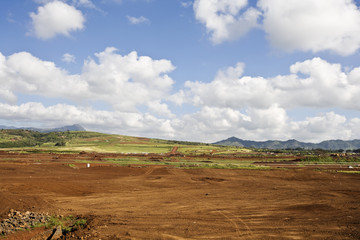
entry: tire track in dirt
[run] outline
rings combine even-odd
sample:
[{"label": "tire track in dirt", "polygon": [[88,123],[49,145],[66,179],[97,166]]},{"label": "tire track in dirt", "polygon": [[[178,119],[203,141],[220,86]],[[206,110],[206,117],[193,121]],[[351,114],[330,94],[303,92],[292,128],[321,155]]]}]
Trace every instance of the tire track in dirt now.
[{"label": "tire track in dirt", "polygon": [[[240,217],[230,213],[229,211],[225,210],[215,210],[217,207],[217,205],[207,204],[212,205],[213,210],[208,209],[210,212],[214,212],[222,216],[227,220],[234,226],[236,233],[237,238],[242,239],[244,238],[244,234],[248,237],[245,239],[255,239],[252,231],[246,222],[241,218]],[[203,177],[196,181],[198,182],[202,182],[208,184],[214,184],[218,183],[217,179],[219,179],[224,180],[221,175],[218,174],[217,171],[206,169],[208,170],[200,169],[192,170],[195,171],[191,173],[188,171],[178,171],[174,169],[172,169],[172,173],[177,176],[180,177],[185,177],[189,182],[193,182],[194,180],[194,176],[203,175],[204,173],[210,177]],[[239,226],[239,222],[245,227],[246,231],[245,233],[240,230],[241,226]],[[185,198],[189,197],[189,194],[184,193],[186,192],[181,192],[181,195]],[[207,179],[211,179],[209,180],[215,179],[215,181],[206,181]],[[221,178],[216,178],[219,177]]]},{"label": "tire track in dirt", "polygon": [[[236,236],[233,235],[233,237],[240,239],[254,239],[253,233],[249,226],[246,223],[246,222],[239,217],[232,214],[226,210],[216,210],[217,206],[209,203],[208,204],[213,206],[207,211],[212,212],[223,217],[233,225],[235,229]],[[192,173],[183,170],[181,171],[173,169],[171,171],[172,174],[185,179],[190,182],[195,182],[193,177],[199,174],[194,173],[199,171],[200,175],[204,173],[204,169],[197,169]],[[197,182],[205,184],[210,184],[217,183],[217,181],[205,181],[208,179],[217,179],[216,176],[217,176],[216,171],[207,170],[209,176],[215,176],[210,178],[205,177],[195,180]],[[185,191],[179,193],[184,199],[188,198],[193,196]],[[186,238],[176,237],[171,235],[163,234],[163,236],[172,237],[168,239],[190,239]],[[239,223],[245,227],[246,232],[241,232],[241,226],[239,226]]]},{"label": "tire track in dirt", "polygon": [[250,240],[251,239],[255,239],[253,237],[253,234],[250,228],[249,227],[240,217],[236,216],[232,218],[230,218],[229,215],[231,215],[228,211],[224,210],[221,211],[219,210],[214,211],[216,212],[223,216],[234,225],[236,233],[239,238],[243,237],[241,235],[240,229],[238,225],[234,219],[233,218],[235,218],[239,220],[245,227],[247,230],[247,234],[245,235],[249,235]]},{"label": "tire track in dirt", "polygon": [[144,176],[148,176],[153,172],[155,168],[154,167],[150,167],[144,174]]},{"label": "tire track in dirt", "polygon": [[193,240],[190,238],[184,238],[168,234],[163,234],[161,235],[166,238],[163,239],[181,240]]}]

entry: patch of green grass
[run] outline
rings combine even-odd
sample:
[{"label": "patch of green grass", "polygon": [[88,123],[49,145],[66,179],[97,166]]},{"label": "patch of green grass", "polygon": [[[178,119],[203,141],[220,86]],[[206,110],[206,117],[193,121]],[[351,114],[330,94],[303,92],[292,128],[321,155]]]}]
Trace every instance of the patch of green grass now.
[{"label": "patch of green grass", "polygon": [[75,231],[86,226],[87,222],[87,220],[85,219],[75,217],[70,215],[70,216],[63,217],[53,216],[50,217],[49,220],[45,225],[46,228],[53,228],[51,227],[61,226],[61,228],[64,234]]},{"label": "patch of green grass", "polygon": [[75,221],[73,225],[73,229],[76,230],[82,228],[84,228],[86,226],[87,222],[87,220],[85,219],[79,219]]},{"label": "patch of green grass", "polygon": [[74,164],[68,164],[69,167],[75,169],[80,169]]},{"label": "patch of green grass", "polygon": [[360,174],[360,171],[358,170],[339,170],[336,172],[351,174]]},{"label": "patch of green grass", "polygon": [[340,164],[347,164],[351,163],[360,162],[360,157],[356,156],[352,157],[341,157],[323,156],[307,156],[306,158],[302,159],[303,160],[299,163],[307,164],[305,163],[326,164],[335,164],[333,163]]},{"label": "patch of green grass", "polygon": [[164,165],[168,162],[158,161],[152,161],[148,159],[141,159],[134,157],[129,157],[127,158],[104,158],[103,160],[107,161],[107,162],[116,164],[117,165],[123,166],[135,164],[146,165]]},{"label": "patch of green grass", "polygon": [[163,165],[172,166],[178,168],[203,168],[226,169],[268,169],[271,167],[264,166],[252,165],[253,161],[240,161],[232,159],[213,159],[209,160],[208,158],[185,159],[180,157],[164,157],[163,159],[154,161],[154,160],[138,157],[140,158],[131,157],[126,158],[116,159],[103,159],[108,162],[113,163],[119,165],[134,165],[138,164],[145,165]]}]

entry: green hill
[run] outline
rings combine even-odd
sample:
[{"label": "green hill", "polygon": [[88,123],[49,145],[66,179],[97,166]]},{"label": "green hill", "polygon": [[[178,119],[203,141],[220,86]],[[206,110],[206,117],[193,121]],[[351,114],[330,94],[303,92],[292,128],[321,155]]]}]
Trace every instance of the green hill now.
[{"label": "green hill", "polygon": [[90,152],[128,153],[166,153],[171,152],[174,147],[179,147],[177,152],[185,154],[209,154],[215,151],[221,153],[221,151],[228,151],[237,152],[246,150],[233,147],[225,147],[201,143],[155,139],[118,135],[100,133],[84,131],[75,131],[55,132],[43,133],[29,130],[13,129],[4,129],[0,131],[0,147],[4,150],[17,150],[53,152],[79,152],[83,151]]}]

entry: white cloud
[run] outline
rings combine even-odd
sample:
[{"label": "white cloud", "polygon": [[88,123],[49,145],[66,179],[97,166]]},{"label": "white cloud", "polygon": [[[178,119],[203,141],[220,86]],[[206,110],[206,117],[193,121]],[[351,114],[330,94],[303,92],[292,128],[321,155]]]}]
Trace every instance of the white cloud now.
[{"label": "white cloud", "polygon": [[67,63],[75,63],[76,57],[74,55],[67,53],[65,53],[62,58],[62,62],[63,61]]},{"label": "white cloud", "polygon": [[348,121],[345,116],[342,116],[333,112],[329,112],[325,113],[322,113],[317,116],[313,117],[307,117],[305,120],[291,123],[291,130],[295,136],[299,139],[304,139],[311,142],[318,142],[320,138],[321,140],[337,139],[352,139],[360,137],[360,128],[356,131],[350,130],[349,125],[351,122],[356,121],[356,118],[351,119]]},{"label": "white cloud", "polygon": [[[28,94],[33,94],[52,98],[53,97],[63,97],[77,100],[81,95],[85,97],[89,96],[87,89],[88,89],[87,83],[78,75],[70,75],[64,70],[57,68],[53,62],[43,61],[26,52],[21,52],[8,56],[6,62],[6,70],[9,74],[7,80],[9,89],[13,92],[20,92]],[[1,80],[2,83],[5,80]]]},{"label": "white cloud", "polygon": [[229,107],[235,109],[240,109],[249,105],[258,108],[264,108],[269,107],[273,101],[274,96],[273,89],[269,81],[261,77],[255,78],[249,77],[233,78],[216,78],[210,83],[195,82],[187,81],[184,85],[190,89],[191,94],[186,94],[192,96],[192,103],[198,106],[206,105],[206,106]]},{"label": "white cloud", "polygon": [[224,139],[230,136],[237,136],[244,139],[263,140],[272,139],[285,140],[293,138],[304,141],[317,142],[328,139],[353,139],[360,138],[360,118],[353,118],[349,119],[333,112],[324,113],[298,121],[292,121],[286,114],[285,110],[275,106],[263,110],[252,109],[245,113],[229,108],[204,107],[198,112],[182,116],[171,120],[159,118],[149,114],[137,112],[107,111],[96,110],[90,107],[81,107],[72,105],[58,104],[46,107],[41,103],[29,102],[18,106],[0,103],[0,118],[28,126],[36,125],[40,122],[46,126],[57,126],[68,124],[78,123],[84,126],[89,130],[122,134],[140,136],[210,142]]},{"label": "white cloud", "polygon": [[275,105],[273,105],[267,109],[263,109],[249,108],[243,113],[239,110],[228,108],[224,108],[204,106],[198,112],[191,114],[187,114],[177,119],[172,120],[171,123],[175,131],[177,139],[182,139],[196,141],[213,142],[227,138],[231,136],[236,136],[243,139],[257,140],[262,141],[271,139],[274,140],[282,140],[295,139],[308,142],[318,142],[331,139],[359,139],[360,135],[359,118],[352,118],[348,119],[344,116],[331,112],[321,113],[315,116],[308,116],[305,120],[295,121],[288,116],[286,110]]},{"label": "white cloud", "polygon": [[240,62],[238,62],[235,67],[229,67],[225,69],[221,70],[219,70],[216,77],[214,78],[219,79],[224,79],[222,80],[231,79],[236,79],[242,76],[242,75],[244,71],[244,67],[245,67],[244,63]]},{"label": "white cloud", "polygon": [[151,112],[160,116],[171,118],[175,117],[176,116],[172,113],[167,104],[159,102],[161,101],[159,100],[150,102],[147,104]]},{"label": "white cloud", "polygon": [[172,116],[171,112],[163,101],[170,95],[170,91],[174,82],[166,73],[173,71],[174,67],[170,61],[164,59],[158,60],[154,60],[146,56],[138,56],[136,51],[124,56],[115,53],[115,48],[108,48],[103,52],[95,54],[99,62],[89,58],[84,64],[82,74],[69,75],[65,70],[59,68],[52,62],[44,61],[37,58],[26,52],[16,53],[7,57],[0,54],[0,82],[2,86],[0,93],[0,98],[9,103],[13,103],[17,100],[14,93],[21,93],[40,96],[50,98],[65,98],[83,104],[92,101],[104,101],[112,106],[116,110],[135,112],[138,106],[147,106],[151,112],[162,115]]},{"label": "white cloud", "polygon": [[67,4],[61,1],[54,1],[47,3],[43,6],[38,7],[38,13],[29,13],[32,20],[32,28],[30,34],[34,35],[38,38],[46,40],[54,37],[59,34],[69,36],[71,31],[76,31],[80,30],[84,28],[85,17],[83,16],[82,12],[78,10],[74,7]]},{"label": "white cloud", "polygon": [[263,23],[264,31],[268,34],[268,38],[270,42],[274,47],[288,51],[296,50],[318,52],[328,50],[335,52],[342,55],[348,55],[352,54],[360,48],[360,11],[356,5],[352,0],[307,0],[299,1],[277,0],[259,0],[257,6],[263,10]]},{"label": "white cloud", "polygon": [[157,136],[165,138],[169,138],[174,137],[174,130],[171,126],[169,120],[163,119],[158,119],[151,115],[147,114],[112,111],[101,111],[90,108],[84,108],[63,104],[57,104],[52,106],[46,107],[43,104],[34,102],[29,102],[27,103],[16,106],[0,103],[0,118],[10,120],[13,122],[22,122],[27,126],[41,122],[47,126],[59,126],[67,124],[79,123],[88,129],[123,134],[141,136],[149,136],[147,137]]},{"label": "white cloud", "polygon": [[[257,8],[249,7],[247,0],[195,0],[194,5],[195,16],[198,21],[205,25],[207,30],[210,34],[211,41],[215,44],[223,43],[225,41],[235,40],[243,36],[253,28],[262,28],[266,33],[268,39],[273,47],[287,51],[310,51],[314,53],[325,51],[331,51],[344,56],[354,54],[360,47],[360,11],[353,0],[319,0],[315,1],[311,0],[298,1],[278,0],[259,0],[257,3]],[[262,22],[258,21],[262,18]]]},{"label": "white cloud", "polygon": [[148,23],[149,23],[149,19],[145,18],[146,17],[141,16],[137,18],[138,17],[127,16],[129,22],[132,24]]},{"label": "white cloud", "polygon": [[8,80],[11,79],[11,72],[6,65],[6,57],[0,53],[0,81],[1,85],[0,92],[0,99],[6,102],[14,104],[17,100],[17,98],[15,95],[10,89],[11,82]]},{"label": "white cloud", "polygon": [[[57,66],[52,62],[42,60],[26,52],[21,52],[6,56],[0,54],[0,119],[16,122],[21,125],[27,125],[39,122],[52,126],[77,123],[84,125],[87,129],[141,136],[212,142],[234,135],[246,139],[262,140],[269,139],[277,139],[284,140],[292,138],[305,141],[318,141],[328,139],[345,139],[360,138],[360,118],[349,118],[327,109],[336,108],[360,110],[360,67],[350,68],[344,71],[342,65],[330,63],[320,58],[315,58],[290,65],[290,73],[271,78],[243,76],[244,64],[239,62],[234,66],[219,70],[212,82],[186,82],[185,87],[171,96],[171,92],[174,82],[168,75],[175,68],[169,60],[163,59],[156,60],[146,56],[139,56],[135,51],[125,55],[118,54],[115,48],[107,48],[102,52],[96,53],[94,59],[89,58],[84,64],[82,72],[78,74],[71,74]],[[32,102],[16,105],[16,99],[18,94],[51,99],[56,98],[69,103],[46,106],[38,102]],[[293,120],[288,111],[298,108],[321,109],[324,113],[309,115],[299,120]],[[179,109],[183,103],[192,104],[192,112],[175,116],[166,101],[173,101]],[[111,110],[97,110],[92,107],[96,101],[108,104]]]},{"label": "white cloud", "polygon": [[82,76],[89,85],[89,91],[93,93],[93,97],[102,99],[112,104],[115,109],[133,111],[137,105],[147,105],[154,101],[160,101],[168,95],[174,82],[167,74],[175,69],[171,62],[164,59],[158,60],[154,60],[146,56],[138,56],[136,52],[132,52],[127,55],[123,56],[116,54],[114,48],[108,48],[103,52],[96,54],[99,60],[99,64],[93,60],[88,60],[84,65]]},{"label": "white cloud", "polygon": [[211,142],[229,137],[234,135],[242,138],[262,140],[267,139],[287,139],[291,134],[291,132],[287,132],[288,126],[288,118],[285,110],[274,105],[267,109],[248,109],[244,114],[239,110],[228,108],[223,108],[207,106],[202,107],[200,111],[193,114],[186,115],[181,118],[180,124],[176,125],[179,133],[184,132],[184,134],[188,135],[197,140]]},{"label": "white cloud", "polygon": [[90,0],[73,0],[73,4],[77,5],[78,6],[89,8],[93,8],[95,9],[96,7],[92,1]]},{"label": "white cloud", "polygon": [[246,127],[243,126],[249,123],[250,119],[245,115],[239,112],[240,111],[229,108],[223,108],[211,107],[205,106],[198,111],[192,114],[186,114],[179,118],[172,121],[172,124],[176,131],[178,139],[190,139],[193,141],[203,141],[210,142],[215,141],[224,137],[225,136],[232,136]]},{"label": "white cloud", "polygon": [[340,64],[332,64],[320,58],[313,59],[296,63],[290,66],[290,75],[280,75],[269,79],[258,77],[240,76],[242,73],[242,64],[238,63],[236,67],[231,67],[226,70],[221,70],[213,81],[209,83],[195,82],[188,81],[184,84],[190,91],[183,95],[190,98],[190,99],[196,106],[207,106],[228,107],[236,109],[240,109],[245,107],[262,108],[267,108],[274,104],[287,109],[299,107],[317,107],[321,108],[338,107],[349,109],[360,110],[360,68],[355,68],[348,73],[342,71]]},{"label": "white cloud", "polygon": [[186,8],[192,6],[193,4],[193,2],[191,1],[182,1],[181,4],[181,6]]},{"label": "white cloud", "polygon": [[197,106],[200,110],[192,114],[185,115],[173,122],[175,129],[191,136],[195,139],[209,142],[219,140],[234,135],[246,139],[264,140],[269,139],[276,139],[285,140],[293,138],[300,140],[316,142],[321,140],[334,139],[351,139],[360,137],[360,128],[355,128],[356,118],[348,119],[344,116],[331,112],[327,112],[314,116],[307,116],[305,120],[294,121],[287,112],[298,108],[321,109],[339,108],[344,109],[360,110],[360,68],[354,68],[344,72],[340,64],[332,64],[320,58],[316,58],[296,63],[290,66],[290,74],[277,76],[273,78],[243,76],[244,63],[238,63],[233,67],[220,70],[216,75],[213,81],[207,83],[186,81],[185,88],[174,95],[169,99],[178,104],[189,103]]},{"label": "white cloud", "polygon": [[244,35],[253,28],[258,26],[258,19],[260,15],[260,12],[254,8],[250,7],[246,9],[243,13],[241,11],[248,6],[247,0],[195,0],[194,5],[195,16],[197,20],[204,24],[211,35],[211,39],[214,44],[218,44],[227,41],[234,40]]},{"label": "white cloud", "polygon": [[8,89],[0,89],[0,99],[4,100],[6,102],[15,104],[17,100],[17,98],[15,94],[11,91]]}]

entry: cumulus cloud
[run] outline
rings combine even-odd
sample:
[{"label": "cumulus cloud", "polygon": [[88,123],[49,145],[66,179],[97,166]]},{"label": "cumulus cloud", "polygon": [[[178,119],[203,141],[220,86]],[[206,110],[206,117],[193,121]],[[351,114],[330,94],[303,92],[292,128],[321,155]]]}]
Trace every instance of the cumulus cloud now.
[{"label": "cumulus cloud", "polygon": [[195,0],[194,5],[193,4],[196,19],[205,25],[207,30],[211,36],[211,40],[215,45],[227,41],[234,40],[244,35],[253,28],[258,26],[258,19],[261,14],[258,10],[252,7],[249,7],[245,10],[248,4],[247,0]]},{"label": "cumulus cloud", "polygon": [[185,133],[212,139],[216,136],[218,140],[234,135],[242,138],[259,140],[274,139],[286,140],[292,138],[314,142],[329,139],[348,139],[360,137],[360,128],[354,128],[356,118],[348,119],[344,116],[331,112],[327,112],[314,116],[308,116],[303,120],[292,120],[287,111],[300,108],[319,109],[340,108],[345,109],[360,110],[360,68],[354,68],[343,71],[341,65],[330,63],[320,58],[315,58],[301,62],[298,62],[290,66],[290,73],[286,75],[281,75],[271,78],[243,76],[244,64],[239,62],[233,67],[219,70],[212,82],[197,82],[187,81],[184,89],[173,95],[171,100],[178,104],[189,103],[197,106],[200,110],[192,114],[188,114],[173,122],[176,129],[183,128]]},{"label": "cumulus cloud", "polygon": [[317,107],[321,108],[332,107],[339,107],[349,109],[360,110],[360,71],[358,67],[348,72],[343,72],[340,64],[332,64],[320,58],[312,58],[314,59],[298,62],[290,66],[290,74],[286,75],[281,75],[271,78],[241,76],[243,63],[239,63],[235,66],[219,72],[213,81],[209,83],[187,81],[185,85],[190,91],[184,96],[191,97],[192,103],[198,106],[207,106],[228,107],[238,109],[246,107],[263,108],[268,108],[274,103],[283,108],[289,109],[299,107]]},{"label": "cumulus cloud", "polygon": [[75,31],[81,30],[84,28],[85,18],[82,13],[74,7],[67,4],[61,1],[55,1],[49,2],[42,6],[38,7],[37,13],[30,13],[32,29],[31,28],[30,33],[38,38],[45,40],[50,39],[54,37],[59,34],[67,36],[70,36],[70,32]]},{"label": "cumulus cloud", "polygon": [[230,108],[226,108],[205,106],[195,113],[186,114],[176,119],[171,120],[171,125],[175,130],[177,139],[181,139],[197,141],[213,142],[227,138],[231,136],[236,136],[243,139],[257,140],[262,141],[271,139],[276,140],[282,140],[295,139],[308,142],[318,142],[331,139],[359,139],[360,135],[359,118],[349,118],[333,112],[329,112],[319,113],[314,116],[309,116],[302,120],[294,120],[289,117],[286,110],[274,104],[270,107],[266,109],[247,108],[243,111]]},{"label": "cumulus cloud", "polygon": [[285,110],[274,105],[266,109],[261,109],[249,108],[243,112],[239,109],[220,107],[203,106],[197,113],[187,114],[178,119],[173,121],[173,126],[178,132],[179,136],[185,139],[191,136],[191,138],[200,141],[212,142],[230,137],[231,136],[237,136],[246,139],[264,140],[265,139],[287,139],[291,137],[292,133],[289,128],[290,120],[287,115]]},{"label": "cumulus cloud", "polygon": [[322,113],[317,116],[313,117],[307,117],[304,121],[292,122],[291,129],[294,135],[301,139],[307,139],[308,141],[315,142],[319,139],[349,139],[358,138],[360,133],[359,131],[353,131],[348,128],[352,121],[356,121],[356,118],[352,119],[348,121],[345,116],[342,116],[333,112],[329,112],[325,113]]},{"label": "cumulus cloud", "polygon": [[330,50],[339,54],[344,55],[353,54],[360,46],[360,11],[354,2],[350,0],[319,0],[315,1],[309,0],[297,1],[275,0],[258,0],[258,6],[263,12],[263,26],[270,42],[274,47],[290,51],[296,50],[317,52],[326,50]]},{"label": "cumulus cloud", "polygon": [[62,62],[63,61],[67,63],[75,63],[76,57],[74,55],[67,53],[65,53],[62,58]]},{"label": "cumulus cloud", "polygon": [[0,54],[0,79],[2,86],[0,93],[0,98],[8,103],[12,103],[16,102],[15,93],[21,93],[51,98],[63,98],[70,99],[78,103],[84,103],[92,101],[104,101],[112,106],[114,110],[129,111],[135,112],[139,105],[147,106],[150,111],[161,115],[172,116],[171,112],[163,101],[170,95],[170,91],[174,82],[167,74],[175,69],[169,60],[162,59],[158,60],[154,60],[146,56],[138,56],[136,52],[132,52],[124,56],[117,54],[115,48],[107,48],[105,51],[95,54],[98,61],[90,58],[84,63],[82,74],[70,74],[66,71],[58,67],[52,62],[41,60],[26,52],[19,52],[6,57]]},{"label": "cumulus cloud", "polygon": [[123,56],[116,54],[116,48],[107,48],[105,51],[97,54],[98,62],[91,59],[85,62],[83,69],[82,77],[89,85],[89,91],[92,92],[94,97],[102,99],[112,104],[115,109],[133,111],[138,104],[147,105],[155,101],[159,101],[168,95],[174,82],[167,74],[175,69],[169,60],[162,59],[160,60],[154,60],[146,56],[138,56],[135,51]]},{"label": "cumulus cloud", "polygon": [[6,81],[6,79],[9,79],[11,75],[11,71],[8,68],[6,64],[6,58],[1,52],[0,54],[0,79],[1,83],[0,94],[0,100],[2,100],[6,102],[14,104],[17,100],[17,98],[14,93],[10,90],[10,81]]},{"label": "cumulus cloud", "polygon": [[238,39],[246,34],[253,28],[257,27],[263,29],[266,33],[268,39],[273,47],[290,52],[295,50],[302,51],[310,51],[314,53],[328,50],[344,56],[354,54],[360,47],[360,10],[352,0],[319,0],[315,1],[309,0],[299,1],[277,0],[258,0],[256,8],[248,6],[248,0],[214,0],[210,1],[206,0],[195,0],[194,5],[195,18],[204,25],[210,34],[211,41],[215,44]]},{"label": "cumulus cloud", "polygon": [[[143,136],[212,142],[234,135],[246,139],[260,140],[273,139],[285,140],[292,138],[305,141],[317,141],[336,138],[345,139],[360,138],[360,119],[346,117],[328,109],[335,108],[360,110],[360,67],[344,69],[340,64],[330,63],[320,58],[315,58],[292,64],[289,68],[289,74],[276,76],[271,78],[243,76],[245,65],[240,62],[231,67],[220,69],[211,82],[186,82],[185,88],[171,95],[174,82],[169,75],[175,68],[168,59],[153,59],[147,56],[138,56],[137,51],[124,55],[118,54],[115,48],[108,48],[85,61],[82,72],[78,74],[70,74],[65,70],[58,67],[52,62],[42,60],[26,52],[15,53],[9,56],[0,55],[0,119],[26,124],[40,122],[53,126],[65,124],[79,123],[92,130]],[[16,99],[19,94],[51,99],[56,98],[68,103],[45,106],[38,102],[30,102],[18,105]],[[318,109],[325,112],[306,116],[299,120],[293,120],[288,111],[299,108]],[[177,115],[173,113],[168,101],[174,102],[179,109],[183,104],[189,104],[193,112]],[[97,100],[110,106],[109,111],[93,109]]]},{"label": "cumulus cloud", "polygon": [[149,23],[149,19],[145,18],[144,16],[136,17],[131,16],[127,16],[128,21],[132,24],[148,23]]},{"label": "cumulus cloud", "polygon": [[163,119],[158,119],[149,114],[112,111],[105,111],[95,110],[91,108],[83,108],[72,105],[58,104],[52,106],[46,107],[41,103],[31,102],[30,102],[16,106],[0,103],[0,118],[18,122],[23,122],[28,125],[29,124],[41,122],[48,126],[57,126],[67,124],[79,123],[85,126],[89,129],[103,131],[110,131],[114,133],[142,136],[146,136],[150,137],[155,135],[164,137],[165,138],[170,138],[174,136],[174,129],[169,125],[169,120]]},{"label": "cumulus cloud", "polygon": [[78,99],[81,95],[85,97],[89,95],[87,91],[87,83],[78,75],[69,75],[66,71],[59,68],[52,62],[40,60],[40,59],[33,56],[29,53],[25,52],[20,52],[9,56],[6,60],[6,67],[5,71],[8,72],[8,88],[13,92],[22,92],[22,93],[39,95],[47,97],[64,97],[74,99]]}]

